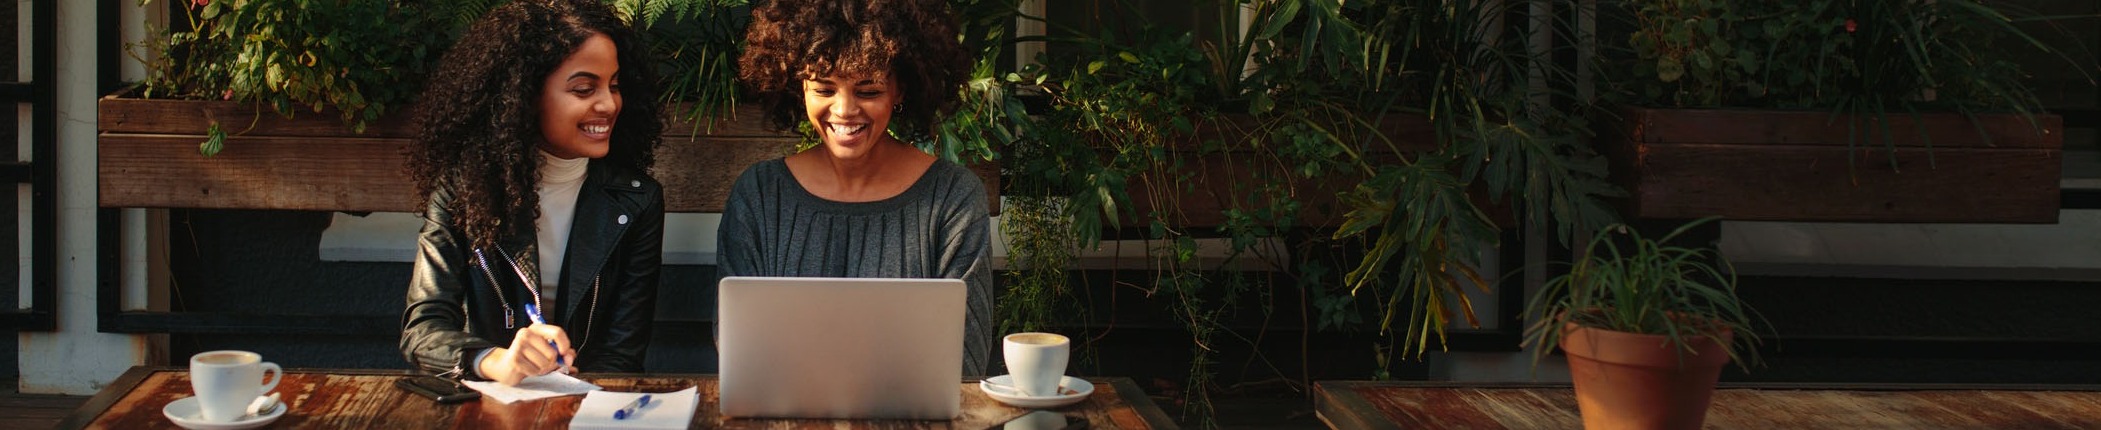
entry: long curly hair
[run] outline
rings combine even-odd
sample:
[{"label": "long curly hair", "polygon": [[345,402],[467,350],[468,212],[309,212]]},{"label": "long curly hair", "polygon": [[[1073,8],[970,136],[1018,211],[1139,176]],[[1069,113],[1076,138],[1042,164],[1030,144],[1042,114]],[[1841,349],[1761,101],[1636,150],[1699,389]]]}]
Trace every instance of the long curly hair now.
[{"label": "long curly hair", "polygon": [[540,212],[536,184],[539,178],[537,147],[544,141],[537,103],[547,76],[594,34],[607,35],[616,46],[623,103],[611,137],[608,156],[592,163],[613,163],[646,172],[652,166],[663,126],[657,101],[657,83],[644,47],[633,30],[611,9],[599,0],[522,0],[491,9],[446,52],[417,106],[408,169],[426,201],[441,188],[452,194],[448,207],[455,224],[478,250],[493,247],[499,237],[531,229]]},{"label": "long curly hair", "polygon": [[753,20],[746,31],[746,48],[739,60],[739,78],[751,86],[760,98],[768,125],[777,130],[789,130],[804,121],[801,81],[839,75],[886,74],[902,91],[904,107],[893,115],[892,127],[911,137],[921,137],[956,106],[961,85],[967,80],[972,62],[959,40],[956,19],[943,0],[880,0],[858,1],[813,0],[777,0],[760,2],[752,7]]}]

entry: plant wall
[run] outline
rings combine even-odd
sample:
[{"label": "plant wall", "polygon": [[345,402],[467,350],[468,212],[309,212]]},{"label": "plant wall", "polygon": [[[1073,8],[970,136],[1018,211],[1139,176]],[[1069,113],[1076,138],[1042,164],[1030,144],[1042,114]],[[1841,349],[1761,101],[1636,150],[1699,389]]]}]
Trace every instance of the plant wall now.
[{"label": "plant wall", "polygon": [[[1478,323],[1464,290],[1489,288],[1500,275],[1479,269],[1504,230],[1534,228],[1566,236],[1611,222],[1603,162],[1588,149],[1588,103],[1569,93],[1577,74],[1566,43],[1528,44],[1530,33],[1549,32],[1568,40],[1564,15],[1536,10],[1574,7],[1561,1],[1332,0],[1189,1],[1191,7],[1212,9],[1194,29],[1147,25],[1082,30],[1051,21],[1047,36],[1018,38],[1009,29],[1019,15],[1017,0],[953,0],[966,44],[981,53],[960,109],[923,148],[955,161],[996,160],[1007,174],[1003,226],[1011,253],[1000,308],[1003,331],[1084,328],[1089,321],[1075,321],[1074,254],[1114,235],[1147,238],[1147,282],[1130,286],[1173,303],[1166,311],[1186,330],[1192,357],[1185,412],[1207,424],[1218,347],[1239,340],[1221,321],[1275,309],[1237,309],[1240,297],[1307,296],[1308,330],[1372,332],[1387,340],[1371,353],[1380,360],[1413,359],[1442,348],[1445,328]],[[173,6],[182,13],[177,26],[135,48],[158,54],[144,96],[247,100],[285,115],[332,106],[355,128],[409,103],[438,55],[463,26],[498,1],[416,2],[378,0],[204,0]],[[695,120],[756,121],[726,117],[740,97],[732,66],[749,13],[741,0],[610,0],[646,31],[670,102],[689,103]],[[1229,245],[1229,259],[1275,264],[1285,283],[1224,270],[1196,258],[1198,238],[1223,238]],[[1055,47],[1028,67],[1013,67],[1013,45],[1045,41]],[[1192,195],[1225,202],[1219,213],[1190,213]],[[1103,12],[1146,21],[1119,2],[1096,2]]]}]

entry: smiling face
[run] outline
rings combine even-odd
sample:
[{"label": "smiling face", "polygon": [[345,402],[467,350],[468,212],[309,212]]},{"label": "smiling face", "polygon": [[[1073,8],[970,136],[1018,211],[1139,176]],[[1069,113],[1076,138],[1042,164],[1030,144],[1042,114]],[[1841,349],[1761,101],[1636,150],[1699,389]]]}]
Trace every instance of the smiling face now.
[{"label": "smiling face", "polygon": [[604,34],[593,34],[547,76],[538,103],[540,115],[539,122],[544,139],[539,148],[560,158],[573,159],[578,157],[601,158],[609,152],[613,126],[619,115],[622,103],[617,75],[619,68],[616,45]]},{"label": "smiling face", "polygon": [[803,101],[807,118],[818,131],[821,142],[833,157],[840,159],[856,159],[864,157],[881,142],[888,138],[886,128],[895,108],[903,99],[897,87],[883,76],[835,76],[803,81]]}]

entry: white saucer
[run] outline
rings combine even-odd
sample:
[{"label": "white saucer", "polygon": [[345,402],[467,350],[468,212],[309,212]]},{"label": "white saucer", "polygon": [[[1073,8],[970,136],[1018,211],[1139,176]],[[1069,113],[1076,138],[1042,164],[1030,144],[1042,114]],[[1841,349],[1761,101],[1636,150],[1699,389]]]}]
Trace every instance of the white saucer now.
[{"label": "white saucer", "polygon": [[175,400],[163,408],[164,415],[176,424],[184,428],[198,430],[235,430],[256,428],[271,423],[283,416],[288,407],[280,401],[271,411],[257,416],[253,416],[231,422],[218,423],[203,421],[201,414],[200,407],[196,398],[192,396]]},{"label": "white saucer", "polygon": [[1071,404],[1086,399],[1094,390],[1094,386],[1086,380],[1065,375],[1061,382],[1061,395],[1051,396],[1031,396],[1023,395],[1008,388],[1013,386],[1011,375],[1001,375],[982,380],[979,384],[981,391],[999,402],[1022,408],[1052,408]]}]

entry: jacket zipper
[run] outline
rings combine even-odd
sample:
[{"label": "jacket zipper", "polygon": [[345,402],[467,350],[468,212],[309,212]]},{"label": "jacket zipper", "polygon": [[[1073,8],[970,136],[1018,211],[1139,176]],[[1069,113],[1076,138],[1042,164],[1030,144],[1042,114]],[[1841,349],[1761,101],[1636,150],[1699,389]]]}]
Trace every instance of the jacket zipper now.
[{"label": "jacket zipper", "polygon": [[[574,343],[578,355],[580,356],[588,344],[588,340],[595,322],[595,313],[599,296],[603,270],[607,262],[602,262],[594,276],[590,295],[591,299],[588,305],[585,329],[581,337],[581,342]],[[522,282],[526,282],[529,290],[538,290],[533,287],[532,281],[506,251],[499,248],[499,253],[508,261],[512,262],[511,266],[520,277]],[[507,329],[511,323],[511,310],[505,301],[505,310]],[[493,276],[486,267],[486,260],[483,259],[483,272],[491,278],[493,289],[495,284]],[[620,237],[625,231],[624,225],[614,237]],[[537,293],[534,298],[535,302],[539,303]],[[476,250],[479,258],[480,251]]]},{"label": "jacket zipper", "polygon": [[585,346],[589,345],[588,340],[591,333],[591,329],[595,322],[595,316],[596,304],[599,297],[600,285],[602,277],[602,273],[594,277],[591,292],[591,300],[589,304],[585,329],[583,333],[583,342],[577,344],[578,355],[581,356]]},{"label": "jacket zipper", "polygon": [[535,277],[530,276],[523,271],[522,267],[515,258],[511,256],[504,250],[499,247],[498,251],[512,267],[515,274],[519,276],[523,285],[527,288],[535,305],[541,309],[544,315],[546,308],[541,301],[541,291]]},{"label": "jacket zipper", "polygon": [[488,267],[488,263],[482,250],[476,249],[475,254],[481,270],[490,282],[491,287],[503,308],[506,331],[507,330],[515,329],[515,323],[512,309],[500,288],[500,284]]},{"label": "jacket zipper", "polygon": [[[594,272],[594,276],[591,294],[585,329],[583,337],[586,343],[580,343],[577,350],[580,357],[583,350],[583,345],[587,345],[591,329],[595,321],[595,313],[604,269],[611,259],[611,255],[608,255]],[[624,237],[627,228],[627,224],[621,224],[617,232],[611,237],[618,238]]]},{"label": "jacket zipper", "polygon": [[[586,322],[581,342],[575,343],[578,355],[581,356],[584,349],[588,344],[588,340],[595,322],[595,313],[599,296],[604,267],[610,259],[610,255],[597,269],[593,279]],[[491,286],[504,309],[506,329],[515,329],[513,311],[505,298],[493,273],[489,271],[487,261],[482,250],[475,249],[476,257],[485,276],[489,279]],[[506,252],[498,247],[498,252],[509,262],[522,281],[528,283],[533,282]],[[627,229],[623,224],[613,237],[622,237]],[[537,293],[534,298],[538,304]]]}]

